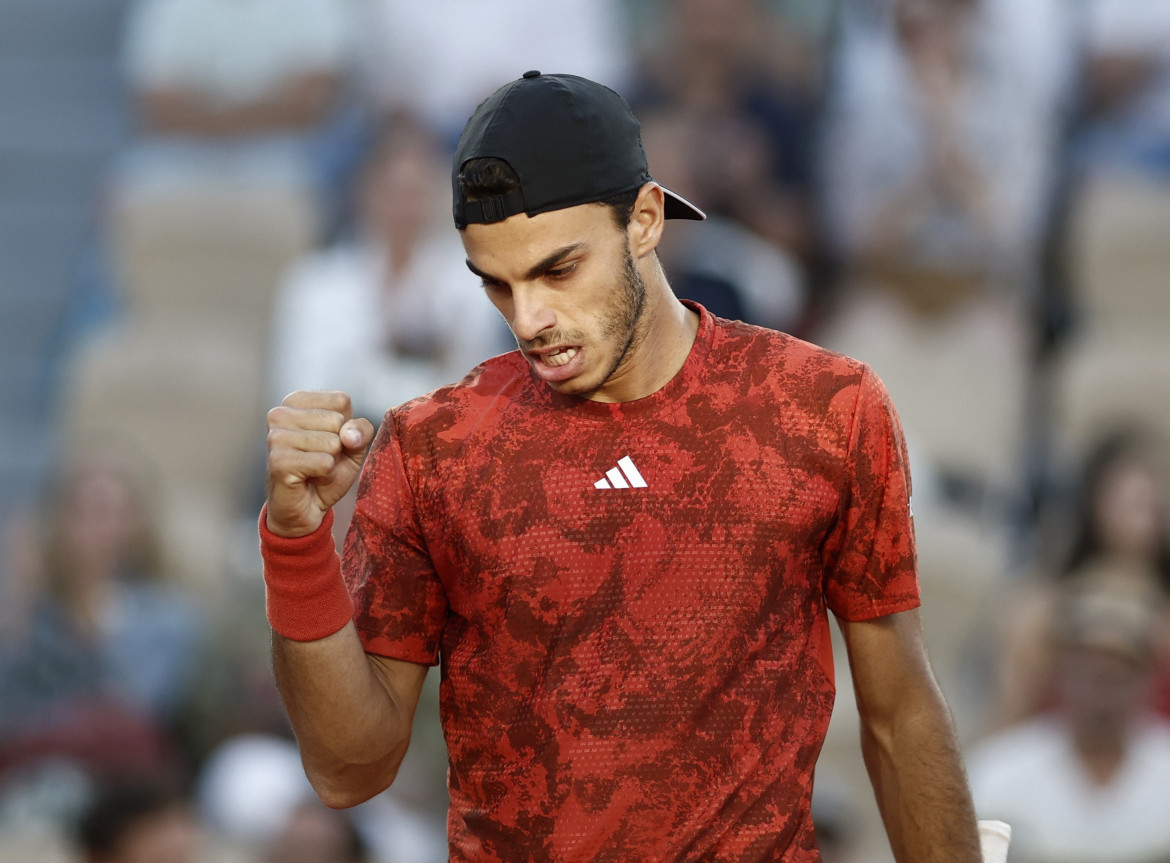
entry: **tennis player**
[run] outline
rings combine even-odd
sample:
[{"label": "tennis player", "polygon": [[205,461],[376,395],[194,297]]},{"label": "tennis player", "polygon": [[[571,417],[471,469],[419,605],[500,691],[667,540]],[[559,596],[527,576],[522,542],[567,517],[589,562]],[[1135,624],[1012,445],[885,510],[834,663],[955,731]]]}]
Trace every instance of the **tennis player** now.
[{"label": "tennis player", "polygon": [[[314,788],[332,807],[357,804],[390,786],[409,743],[413,714],[428,667],[441,665],[441,717],[449,751],[449,842],[453,861],[819,861],[810,812],[813,774],[834,701],[829,611],[844,631],[860,713],[864,756],[897,861],[975,863],[981,858],[976,823],[950,715],[929,666],[917,612],[919,597],[905,445],[886,391],[869,367],[784,334],[719,318],[673,294],[655,253],[668,218],[703,219],[700,210],[655,182],[648,171],[637,122],[617,93],[579,77],[528,72],[481,103],[464,130],[453,164],[454,219],[472,272],[511,328],[519,350],[487,360],[459,382],[387,411],[377,433],[341,393],[297,392],[269,413],[268,499],[259,522],[276,674]],[[331,508],[359,478],[358,502],[341,561],[333,550]]]}]

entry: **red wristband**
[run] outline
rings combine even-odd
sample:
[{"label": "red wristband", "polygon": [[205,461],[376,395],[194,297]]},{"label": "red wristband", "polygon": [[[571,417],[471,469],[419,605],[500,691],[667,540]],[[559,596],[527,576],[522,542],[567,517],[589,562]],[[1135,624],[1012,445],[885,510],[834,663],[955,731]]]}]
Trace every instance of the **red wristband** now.
[{"label": "red wristband", "polygon": [[292,538],[281,537],[268,530],[266,522],[267,511],[265,507],[260,513],[259,532],[265,584],[267,618],[273,630],[286,638],[297,641],[312,641],[334,634],[353,618],[352,601],[341,575],[340,564],[332,536],[333,514],[330,509],[317,530],[307,536]]}]

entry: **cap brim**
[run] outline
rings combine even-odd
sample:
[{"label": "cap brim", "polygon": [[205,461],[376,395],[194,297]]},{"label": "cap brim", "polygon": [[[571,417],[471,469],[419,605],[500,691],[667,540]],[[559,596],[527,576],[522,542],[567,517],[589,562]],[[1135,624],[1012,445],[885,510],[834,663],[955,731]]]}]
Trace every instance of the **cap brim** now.
[{"label": "cap brim", "polygon": [[664,194],[664,217],[670,219],[706,220],[706,216],[704,212],[684,198],[659,184]]}]

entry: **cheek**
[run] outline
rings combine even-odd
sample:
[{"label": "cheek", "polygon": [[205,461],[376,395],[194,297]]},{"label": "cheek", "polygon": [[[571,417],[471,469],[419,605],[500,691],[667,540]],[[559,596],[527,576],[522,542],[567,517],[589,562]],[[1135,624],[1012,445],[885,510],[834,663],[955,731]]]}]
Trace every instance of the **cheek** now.
[{"label": "cheek", "polygon": [[514,306],[510,293],[505,291],[485,289],[484,292],[488,300],[510,325],[513,319],[514,311]]},{"label": "cheek", "polygon": [[1062,669],[1065,695],[1073,708],[1085,713],[1109,715],[1128,712],[1145,699],[1148,693],[1149,676],[1143,670],[1131,663],[1087,651],[1066,659]]},{"label": "cheek", "polygon": [[1161,529],[1161,503],[1156,485],[1146,477],[1138,475],[1122,476],[1103,492],[1098,508],[1098,517],[1104,533],[1116,542],[1126,545],[1141,545],[1156,541]]}]

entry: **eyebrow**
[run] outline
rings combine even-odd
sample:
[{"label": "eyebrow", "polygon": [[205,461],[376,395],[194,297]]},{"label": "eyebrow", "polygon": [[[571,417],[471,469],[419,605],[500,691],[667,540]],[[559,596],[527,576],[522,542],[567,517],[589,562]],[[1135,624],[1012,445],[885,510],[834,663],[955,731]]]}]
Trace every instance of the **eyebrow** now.
[{"label": "eyebrow", "polygon": [[[561,263],[567,258],[585,249],[588,244],[584,242],[579,242],[562,247],[554,251],[529,269],[525,275],[525,280],[531,281],[540,277]],[[484,272],[475,266],[468,258],[465,262],[471,272],[480,278],[489,282],[502,283],[503,280]]]}]

